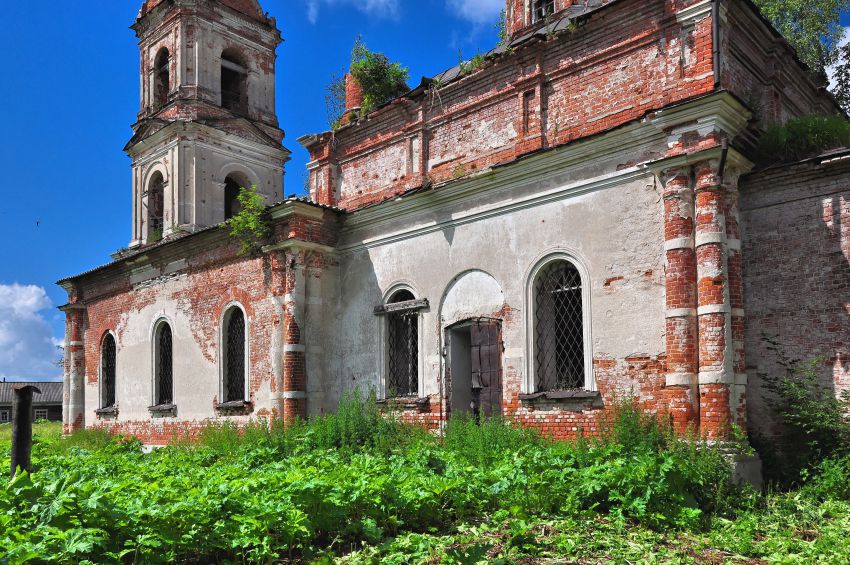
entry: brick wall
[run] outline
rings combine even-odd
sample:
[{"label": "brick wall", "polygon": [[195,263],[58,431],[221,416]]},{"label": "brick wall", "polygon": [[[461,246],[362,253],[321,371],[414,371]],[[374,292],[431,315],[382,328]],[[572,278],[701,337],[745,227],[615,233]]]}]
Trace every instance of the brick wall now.
[{"label": "brick wall", "polygon": [[768,337],[777,341],[782,352],[791,359],[812,359],[820,356],[819,372],[823,386],[837,392],[850,389],[850,223],[850,165],[843,161],[826,164],[814,162],[777,168],[748,176],[742,181],[741,204],[742,210],[745,301],[747,309],[746,347],[748,360],[750,421],[758,432],[769,435],[775,432],[762,387],[763,375],[780,371],[777,355],[763,338]]},{"label": "brick wall", "polygon": [[320,202],[355,209],[386,200],[418,187],[467,176],[532,152],[603,132],[643,117],[648,111],[713,91],[711,18],[705,13],[693,25],[686,27],[670,16],[668,3],[626,0],[592,13],[576,31],[564,32],[551,39],[540,38],[518,45],[513,52],[488,62],[471,74],[413,97],[398,99],[369,116],[368,120],[341,128],[332,138],[328,133],[306,142],[314,163],[310,180],[312,197]]}]

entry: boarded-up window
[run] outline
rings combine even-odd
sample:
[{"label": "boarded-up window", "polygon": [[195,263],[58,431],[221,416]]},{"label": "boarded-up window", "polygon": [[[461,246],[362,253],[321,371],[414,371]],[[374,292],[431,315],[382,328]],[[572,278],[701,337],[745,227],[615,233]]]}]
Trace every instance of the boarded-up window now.
[{"label": "boarded-up window", "polygon": [[246,336],[246,326],[244,313],[239,307],[232,307],[225,316],[224,341],[225,346],[224,355],[224,402],[234,402],[246,400],[245,393]]},{"label": "boarded-up window", "polygon": [[534,284],[534,351],[536,386],[539,391],[581,389],[586,387],[585,370],[584,314],[582,279],[578,270],[570,261],[556,260],[546,265],[539,273]]},{"label": "boarded-up window", "polygon": [[[404,310],[388,313],[386,318],[388,342],[388,368],[387,393],[389,397],[397,397],[414,396],[418,394],[418,325],[419,317],[418,310]],[[416,300],[413,294],[406,290],[401,290],[393,295],[388,303],[395,304]]]},{"label": "boarded-up window", "polygon": [[155,404],[159,406],[164,406],[173,404],[173,362],[172,331],[169,324],[165,322],[161,322],[157,327],[155,335]]},{"label": "boarded-up window", "polygon": [[101,359],[102,399],[101,408],[111,408],[115,406],[116,402],[116,341],[112,334],[107,334],[104,338],[102,345]]}]

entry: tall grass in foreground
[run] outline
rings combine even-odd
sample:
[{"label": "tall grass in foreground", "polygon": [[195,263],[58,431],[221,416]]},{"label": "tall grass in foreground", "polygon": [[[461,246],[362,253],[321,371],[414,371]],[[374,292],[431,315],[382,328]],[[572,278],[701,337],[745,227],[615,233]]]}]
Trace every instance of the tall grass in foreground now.
[{"label": "tall grass in foreground", "polygon": [[[211,427],[194,443],[185,442],[144,455],[138,441],[91,436],[76,444],[38,443],[35,452],[36,471],[0,486],[0,561],[72,563],[210,563],[329,562],[347,555],[348,562],[446,563],[509,562],[524,556],[575,559],[595,547],[599,559],[630,555],[626,542],[605,548],[591,533],[622,537],[643,550],[664,540],[718,538],[718,544],[758,557],[765,555],[761,545],[742,541],[769,527],[765,516],[787,511],[788,505],[766,504],[756,494],[733,487],[723,453],[698,442],[678,442],[657,419],[626,403],[617,409],[601,437],[556,443],[504,421],[488,421],[479,426],[469,420],[453,419],[442,438],[380,414],[373,399],[354,395],[343,400],[338,413],[285,428],[257,425],[241,430],[228,426]],[[798,495],[835,511],[845,507],[829,492],[815,491]],[[842,522],[829,540],[850,536]],[[8,463],[8,451],[0,444],[0,464]],[[740,534],[724,533],[731,524],[740,524]],[[837,482],[841,468],[826,471]]]}]

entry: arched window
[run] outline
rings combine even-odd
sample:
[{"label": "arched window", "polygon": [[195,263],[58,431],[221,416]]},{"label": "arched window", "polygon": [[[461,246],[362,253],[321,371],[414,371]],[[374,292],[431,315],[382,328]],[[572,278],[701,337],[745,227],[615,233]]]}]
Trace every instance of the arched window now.
[{"label": "arched window", "polygon": [[114,337],[111,333],[107,333],[103,340],[101,348],[101,408],[113,408],[116,404],[116,342]]},{"label": "arched window", "polygon": [[230,219],[241,211],[241,205],[239,202],[238,198],[240,191],[245,185],[232,176],[228,176],[225,181],[225,192],[224,196],[225,216],[225,220]]},{"label": "arched window", "polygon": [[235,50],[229,49],[223,52],[221,56],[221,85],[222,107],[238,114],[244,114],[247,110],[248,105],[247,94],[247,83],[248,71],[239,54]]},{"label": "arched window", "polygon": [[147,193],[148,223],[147,242],[155,242],[162,239],[164,224],[164,180],[163,175],[159,172],[155,172],[149,182]]},{"label": "arched window", "polygon": [[165,406],[174,404],[173,389],[173,354],[172,331],[170,325],[162,320],[156,327],[154,334],[154,400],[156,406]]},{"label": "arched window", "polygon": [[553,14],[555,10],[555,0],[532,0],[532,21],[537,22],[542,21]]},{"label": "arched window", "polygon": [[586,370],[583,285],[581,274],[574,264],[564,258],[547,263],[536,276],[533,289],[534,360],[536,387],[538,391],[582,389],[587,387]]},{"label": "arched window", "polygon": [[247,353],[246,321],[244,313],[241,308],[234,306],[228,310],[224,317],[223,324],[223,398],[225,403],[242,401],[246,400],[246,389],[245,384]]},{"label": "arched window", "polygon": [[168,94],[170,90],[170,58],[168,49],[162,47],[159,51],[155,59],[154,66],[154,107],[159,108],[165,105],[168,99]]},{"label": "arched window", "polygon": [[391,296],[388,302],[386,322],[387,326],[388,367],[387,392],[388,397],[397,397],[414,396],[418,394],[418,378],[419,318],[418,309],[393,308],[392,305],[398,305],[415,300],[415,296],[408,290],[399,290]]}]

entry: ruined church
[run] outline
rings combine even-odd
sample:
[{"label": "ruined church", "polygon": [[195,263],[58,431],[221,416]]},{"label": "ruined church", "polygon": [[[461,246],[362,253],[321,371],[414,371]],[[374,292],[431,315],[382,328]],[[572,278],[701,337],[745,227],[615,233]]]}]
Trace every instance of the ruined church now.
[{"label": "ruined church", "polygon": [[[105,265],[59,282],[67,292],[64,395],[65,431],[96,427],[160,444],[216,421],[291,420],[333,411],[345,392],[374,390],[380,405],[435,431],[456,414],[501,415],[560,439],[596,431],[605,413],[621,399],[633,398],[647,411],[668,414],[674,428],[722,441],[734,426],[770,433],[772,423],[760,379],[780,369],[768,338],[792,355],[825,359],[819,366],[824,387],[848,389],[850,305],[850,151],[838,150],[800,162],[758,167],[753,152],[766,125],[805,115],[841,115],[835,101],[749,0],[506,0],[506,40],[474,65],[460,65],[421,83],[365,116],[358,114],[363,92],[352,78],[347,84],[348,119],[336,131],[304,135],[297,140],[309,151],[309,196],[287,196],[283,172],[289,156],[275,106],[275,50],[282,39],[275,20],[254,0],[145,0],[134,24],[141,55],[141,105],[126,151],[132,160],[132,232],[130,245]],[[256,186],[268,205],[271,233],[255,254],[243,255],[224,222],[238,213],[240,187]]]}]

